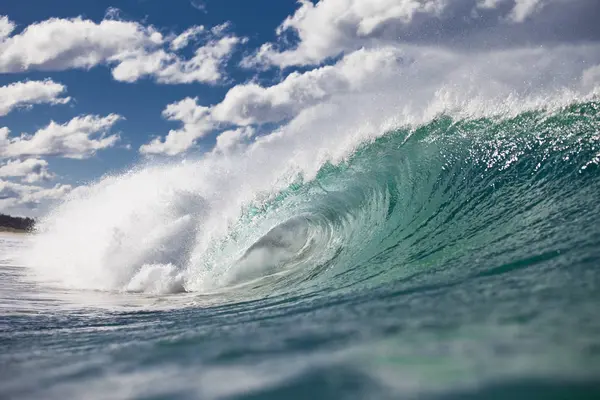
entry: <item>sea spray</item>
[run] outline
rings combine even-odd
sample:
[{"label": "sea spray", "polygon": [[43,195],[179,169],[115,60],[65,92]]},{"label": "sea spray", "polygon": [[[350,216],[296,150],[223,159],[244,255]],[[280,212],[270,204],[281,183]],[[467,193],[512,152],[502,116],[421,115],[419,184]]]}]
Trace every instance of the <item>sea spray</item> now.
[{"label": "sea spray", "polygon": [[[380,274],[373,265],[360,270],[359,265],[379,260],[387,269],[393,259],[400,265],[393,274],[404,274],[427,266],[421,264],[435,253],[455,258],[446,253],[457,246],[475,248],[499,235],[518,220],[511,220],[532,205],[519,201],[542,191],[557,193],[544,201],[559,200],[559,193],[593,175],[598,145],[598,103],[592,101],[560,108],[523,113],[514,117],[470,118],[465,120],[442,114],[424,125],[385,132],[374,142],[364,144],[338,164],[318,162],[318,173],[302,170],[293,159],[286,160],[287,171],[282,174],[275,164],[252,153],[266,150],[269,146],[248,149],[253,158],[208,157],[199,161],[142,168],[120,176],[109,177],[74,194],[43,221],[23,258],[41,280],[74,288],[157,293],[184,291],[208,293],[264,277],[269,279],[252,285],[265,291],[294,290],[325,284],[321,275],[342,276],[356,270],[368,276]],[[495,213],[480,207],[501,197],[512,206],[507,209],[494,204]],[[495,225],[484,227],[486,218],[500,218]],[[543,212],[552,214],[549,202]],[[325,285],[337,286],[332,278]],[[250,160],[260,160],[250,169]],[[456,237],[449,241],[449,231]]]}]

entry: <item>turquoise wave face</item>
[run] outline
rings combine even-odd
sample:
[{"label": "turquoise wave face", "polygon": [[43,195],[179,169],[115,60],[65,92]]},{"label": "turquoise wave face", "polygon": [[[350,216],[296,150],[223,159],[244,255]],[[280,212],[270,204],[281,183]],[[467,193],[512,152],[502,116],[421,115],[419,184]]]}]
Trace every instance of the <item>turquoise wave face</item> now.
[{"label": "turquoise wave face", "polygon": [[446,285],[475,277],[507,273],[524,268],[589,268],[600,259],[600,183],[598,165],[600,158],[600,103],[590,102],[571,106],[556,112],[534,111],[508,118],[455,119],[444,115],[417,129],[400,129],[362,146],[341,165],[324,165],[314,181],[296,183],[259,207],[250,207],[226,240],[213,248],[216,260],[219,252],[247,247],[243,256],[231,264],[223,282],[235,284],[252,282],[244,288],[258,291],[259,295],[276,290],[293,291],[353,290],[401,282],[402,287]]}]

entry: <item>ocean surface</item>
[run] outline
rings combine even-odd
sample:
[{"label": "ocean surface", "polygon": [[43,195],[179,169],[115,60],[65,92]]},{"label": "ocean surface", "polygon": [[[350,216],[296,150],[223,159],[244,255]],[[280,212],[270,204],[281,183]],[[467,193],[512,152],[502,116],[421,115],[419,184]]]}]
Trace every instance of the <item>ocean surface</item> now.
[{"label": "ocean surface", "polygon": [[[145,167],[92,184],[52,212],[32,235],[0,234],[0,397],[4,399],[411,399],[600,399],[600,103],[594,99],[557,107],[539,107],[512,114],[466,116],[442,113],[426,123],[389,130],[361,142],[338,161],[320,163],[314,174],[282,171],[276,185],[270,178],[251,180],[256,171],[222,190],[237,174],[219,161]],[[199,172],[208,169],[214,174],[214,183]]]}]

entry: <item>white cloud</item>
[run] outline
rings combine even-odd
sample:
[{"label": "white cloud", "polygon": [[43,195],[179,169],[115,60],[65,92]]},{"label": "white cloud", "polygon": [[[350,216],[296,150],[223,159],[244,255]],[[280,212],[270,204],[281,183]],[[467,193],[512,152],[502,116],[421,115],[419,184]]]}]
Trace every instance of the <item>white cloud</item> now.
[{"label": "white cloud", "polygon": [[[187,98],[179,102],[168,105],[163,113],[164,117],[172,121],[181,121],[184,127],[169,132],[165,139],[155,138],[148,144],[141,146],[140,151],[144,154],[159,154],[174,155],[182,153],[193,147],[197,139],[202,138],[221,124],[242,126],[272,122],[279,122],[293,117],[306,108],[324,101],[335,94],[374,90],[385,83],[391,72],[396,70],[399,64],[405,62],[399,55],[398,51],[391,49],[378,50],[380,51],[360,50],[346,57],[333,66],[327,66],[303,73],[293,73],[276,85],[265,87],[255,84],[246,84],[238,85],[229,90],[222,102],[211,107],[197,105],[197,99]],[[239,130],[228,131],[221,140],[224,147],[233,133]]]},{"label": "white cloud", "polygon": [[169,64],[175,61],[177,58],[174,54],[168,53],[162,50],[158,50],[150,53],[142,53],[130,58],[125,59],[113,68],[112,74],[115,80],[132,83],[145,76],[150,76],[164,69]]},{"label": "white cloud", "polygon": [[302,110],[325,100],[337,93],[345,93],[376,89],[377,82],[382,83],[407,60],[402,59],[401,52],[390,48],[377,50],[359,50],[347,56],[332,66],[326,66],[302,73],[294,72],[288,75],[282,82],[266,88],[255,84],[238,85],[229,91],[222,102],[213,108],[212,115],[215,120],[239,125],[262,124],[268,122],[277,122],[294,116]]},{"label": "white cloud", "polygon": [[242,127],[232,130],[228,130],[219,134],[216,139],[216,145],[212,152],[224,154],[242,150],[246,142],[254,136],[256,132],[253,127]]},{"label": "white cloud", "polygon": [[543,5],[543,0],[515,0],[515,6],[511,12],[511,19],[515,22],[523,22],[529,17]]},{"label": "white cloud", "polygon": [[103,63],[117,62],[146,53],[162,45],[164,41],[163,35],[151,26],[145,27],[138,23],[114,20],[104,20],[98,23],[78,17],[70,19],[53,18],[27,26],[21,33],[5,38],[0,45],[0,72],[8,73],[13,72],[22,72],[35,69],[42,70],[61,70],[73,68],[82,68],[87,69]]},{"label": "white cloud", "polygon": [[14,109],[20,107],[26,107],[31,105],[44,103],[53,105],[60,104],[65,104],[70,101],[70,97],[60,97],[66,90],[65,86],[49,79],[42,81],[27,81],[14,83],[4,86],[0,86],[0,116],[6,115]]},{"label": "white cloud", "polygon": [[522,23],[541,9],[544,5],[548,3],[548,0],[479,0],[477,7],[481,9],[495,9],[498,7],[508,3],[515,3],[508,17],[509,20],[516,23]]},{"label": "white cloud", "polygon": [[21,136],[10,138],[8,128],[0,128],[0,158],[50,155],[80,159],[87,158],[93,155],[99,150],[114,146],[119,139],[119,135],[107,133],[114,124],[123,118],[119,115],[111,114],[105,117],[91,115],[76,117],[64,124],[59,124],[53,121],[47,126],[39,130],[34,135],[21,134]]},{"label": "white cloud", "polygon": [[7,16],[0,16],[0,40],[2,40],[7,37],[12,33],[15,28],[15,24],[9,20]]},{"label": "white cloud", "polygon": [[246,40],[233,36],[228,36],[210,42],[196,49],[193,57],[188,60],[177,58],[163,68],[152,72],[158,83],[176,84],[198,82],[217,83],[222,77],[222,66],[237,45]]},{"label": "white cloud", "polygon": [[222,76],[221,69],[237,45],[245,40],[232,35],[226,35],[222,30],[209,32],[202,46],[197,47],[192,58],[186,59],[175,53],[196,40],[205,29],[200,26],[192,26],[180,35],[169,34],[165,36],[152,26],[145,26],[136,22],[118,20],[116,12],[109,9],[106,18],[98,23],[78,17],[69,19],[53,18],[27,26],[22,32],[10,36],[15,25],[5,17],[0,18],[0,72],[9,73],[43,70],[87,69],[100,65],[112,66],[113,79],[128,82],[133,82],[146,76],[154,78],[158,83],[188,83],[195,82],[216,83]]},{"label": "white cloud", "polygon": [[[280,25],[278,33],[286,42],[286,32],[295,31],[298,40],[295,48],[279,51],[272,43],[262,47],[254,61],[281,66],[319,63],[331,56],[343,55],[336,63],[303,72],[292,72],[281,81],[271,86],[263,86],[255,82],[236,85],[229,90],[221,102],[210,106],[200,106],[195,99],[186,99],[168,106],[164,114],[168,119],[181,122],[183,127],[170,131],[164,138],[158,137],[140,148],[141,153],[176,155],[193,148],[198,139],[218,130],[226,130],[218,138],[215,150],[225,149],[243,135],[238,128],[274,123],[279,125],[303,119],[311,113],[318,114],[356,97],[364,101],[365,110],[375,107],[374,113],[420,116],[439,110],[439,104],[460,108],[477,97],[493,100],[539,96],[552,90],[571,89],[582,92],[584,84],[594,81],[596,74],[592,69],[582,78],[585,68],[600,62],[600,50],[593,40],[564,43],[559,40],[540,47],[535,40],[531,45],[521,22],[532,19],[554,26],[551,22],[584,14],[591,0],[573,0],[567,12],[563,12],[564,0],[377,0],[322,0],[316,3],[304,0],[297,11]],[[499,38],[504,41],[513,31],[524,35],[524,41],[514,45],[484,45]],[[452,36],[462,43],[463,35],[468,39],[469,35],[478,37],[483,47],[466,48],[475,41],[466,40],[467,45],[456,44]],[[577,23],[570,19],[565,30]],[[369,114],[358,110],[357,114]]]},{"label": "white cloud", "polygon": [[188,45],[192,40],[196,40],[200,34],[204,33],[205,29],[204,26],[194,26],[189,28],[182,33],[176,37],[171,41],[170,46],[172,50],[179,50],[188,46]]},{"label": "white cloud", "polygon": [[[316,3],[308,0],[299,0],[300,7],[279,26],[277,33],[282,40],[281,47],[271,43],[264,44],[253,56],[246,58],[242,64],[247,67],[258,65],[275,65],[281,67],[318,64],[331,57],[363,47],[377,47],[394,43],[433,44],[454,47],[472,48],[482,46],[512,47],[528,43],[531,39],[542,40],[541,35],[547,35],[550,41],[560,40],[563,35],[572,41],[574,29],[569,29],[581,22],[584,27],[590,18],[588,8],[593,8],[595,0],[429,0],[322,0]],[[292,48],[286,45],[289,32],[297,36],[296,46]],[[555,8],[546,16],[539,13],[551,5]],[[522,23],[538,17],[537,23],[527,25]]]},{"label": "white cloud", "polygon": [[49,202],[58,200],[64,198],[72,189],[71,185],[58,184],[50,188],[45,188],[40,186],[30,185],[26,185],[0,179],[0,212],[12,214],[30,214],[30,211],[45,205],[49,204]]},{"label": "white cloud", "polygon": [[0,164],[0,178],[21,178],[21,180],[28,183],[32,183],[49,180],[54,178],[54,174],[48,171],[48,163],[46,160],[34,158],[22,160],[9,160],[4,164]]},{"label": "white cloud", "polygon": [[159,154],[174,155],[179,154],[189,149],[194,146],[196,140],[206,135],[212,130],[214,126],[210,116],[210,108],[198,105],[197,98],[186,98],[178,102],[168,105],[163,112],[163,116],[167,119],[173,121],[178,121],[183,123],[182,128],[170,131],[163,140],[157,137],[147,144],[141,146],[139,151],[143,154]]},{"label": "white cloud", "polygon": [[[270,87],[264,87],[253,83],[238,85],[230,89],[221,102],[209,107],[198,105],[195,99],[186,99],[168,106],[164,114],[170,120],[183,122],[183,128],[169,131],[165,139],[157,138],[140,149],[142,153],[177,155],[192,148],[196,140],[219,128],[234,126],[217,143],[217,147],[226,148],[237,127],[251,126],[292,121],[305,113],[319,113],[318,109],[327,110],[334,104],[346,103],[355,98],[359,108],[353,112],[358,115],[385,113],[391,115],[410,115],[417,121],[441,111],[440,107],[466,107],[469,102],[482,105],[503,99],[533,97],[569,88],[582,92],[588,89],[596,74],[596,69],[586,70],[586,65],[596,65],[600,60],[600,47],[592,44],[549,48],[506,49],[475,53],[466,53],[434,47],[410,46],[358,50],[347,55],[333,65],[317,68],[303,73],[293,72],[282,81]],[[347,112],[342,109],[339,117]]]},{"label": "white cloud", "polygon": [[[222,67],[236,46],[246,40],[233,36],[227,36],[212,40],[197,48],[190,59],[183,59],[175,54],[159,50],[151,53],[141,54],[133,58],[125,59],[113,69],[113,75],[116,80],[128,82],[133,82],[145,76],[152,76],[158,83],[171,84],[183,84],[196,82],[217,83],[222,77]],[[195,31],[193,27],[179,36],[174,38],[171,45],[179,49],[187,46],[192,37],[201,33],[204,29]]]}]

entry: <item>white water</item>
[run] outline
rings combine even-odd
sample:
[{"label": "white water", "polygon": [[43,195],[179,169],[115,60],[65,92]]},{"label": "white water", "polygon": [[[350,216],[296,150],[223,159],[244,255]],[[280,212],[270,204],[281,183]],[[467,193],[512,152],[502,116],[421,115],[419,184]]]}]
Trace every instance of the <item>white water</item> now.
[{"label": "white water", "polygon": [[[86,289],[158,293],[188,291],[211,292],[242,279],[259,277],[262,273],[270,273],[274,267],[267,265],[266,271],[254,269],[263,261],[238,262],[248,248],[282,220],[255,220],[241,238],[223,244],[245,205],[263,201],[287,186],[299,174],[311,180],[325,161],[339,162],[352,153],[358,144],[383,134],[392,128],[409,124],[417,125],[445,111],[464,116],[517,113],[530,108],[561,106],[593,95],[597,83],[584,79],[589,66],[600,61],[599,49],[584,47],[559,49],[548,51],[520,51],[473,56],[429,50],[420,52],[409,50],[379,74],[361,78],[350,92],[333,95],[325,102],[305,109],[292,121],[233,154],[208,154],[204,158],[175,164],[142,166],[121,176],[111,176],[77,190],[42,221],[36,234],[20,257],[20,261],[31,267],[32,278],[54,286]],[[514,65],[535,65],[515,73]],[[581,63],[582,54],[587,54],[587,63]]]}]

